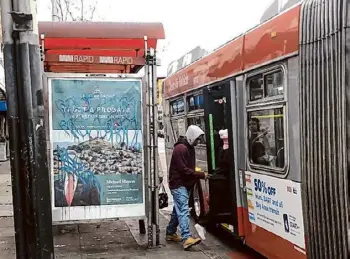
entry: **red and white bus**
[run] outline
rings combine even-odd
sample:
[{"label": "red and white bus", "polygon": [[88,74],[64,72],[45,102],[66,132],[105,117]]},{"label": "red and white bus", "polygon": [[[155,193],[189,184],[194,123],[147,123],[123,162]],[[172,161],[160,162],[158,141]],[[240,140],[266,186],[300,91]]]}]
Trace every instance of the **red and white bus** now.
[{"label": "red and white bus", "polygon": [[[213,175],[210,180],[198,182],[192,191],[191,200],[193,215],[197,221],[208,215],[212,223],[222,224],[248,245],[268,258],[283,259],[313,258],[317,259],[348,258],[349,201],[348,184],[348,174],[350,131],[348,126],[350,97],[350,0],[307,0],[289,7],[253,29],[241,35],[209,54],[169,76],[164,82],[164,100],[163,105],[167,162],[169,163],[174,143],[190,124],[196,124],[206,131],[206,137],[196,149],[197,166]],[[229,135],[229,149],[225,151],[230,170],[219,170],[223,162],[221,142],[217,132],[227,128]]]}]

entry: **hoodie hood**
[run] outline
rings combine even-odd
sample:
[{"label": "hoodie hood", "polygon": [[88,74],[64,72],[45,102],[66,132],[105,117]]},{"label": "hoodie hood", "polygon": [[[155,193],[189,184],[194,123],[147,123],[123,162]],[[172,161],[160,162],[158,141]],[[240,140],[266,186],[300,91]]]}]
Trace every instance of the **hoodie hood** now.
[{"label": "hoodie hood", "polygon": [[199,137],[202,135],[204,135],[204,133],[202,129],[195,125],[190,125],[192,126],[189,126],[185,135],[187,140],[190,145],[193,145],[194,141]]}]

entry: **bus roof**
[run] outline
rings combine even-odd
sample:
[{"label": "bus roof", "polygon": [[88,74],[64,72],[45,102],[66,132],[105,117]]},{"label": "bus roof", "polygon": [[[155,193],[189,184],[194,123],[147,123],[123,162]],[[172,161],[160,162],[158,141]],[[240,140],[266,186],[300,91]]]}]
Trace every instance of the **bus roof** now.
[{"label": "bus roof", "polygon": [[297,5],[281,13],[269,21],[265,22],[230,41],[216,50],[166,78],[164,85],[164,94],[165,98],[171,98],[184,93],[198,88],[236,75],[253,68],[285,56],[291,55],[298,52],[299,46],[299,20],[301,4]]},{"label": "bus roof", "polygon": [[44,59],[45,71],[49,72],[104,73],[136,73],[145,65],[144,52],[144,36],[148,37],[148,48],[157,48],[157,40],[165,38],[164,29],[162,23],[128,23],[106,22],[39,22],[39,28],[40,42],[44,50]]}]

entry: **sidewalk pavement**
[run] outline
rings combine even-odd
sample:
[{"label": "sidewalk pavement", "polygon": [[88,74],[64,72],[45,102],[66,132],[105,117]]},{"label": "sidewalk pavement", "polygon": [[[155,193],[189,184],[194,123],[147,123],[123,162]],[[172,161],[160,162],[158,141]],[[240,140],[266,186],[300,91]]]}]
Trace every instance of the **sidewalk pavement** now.
[{"label": "sidewalk pavement", "polygon": [[[80,258],[104,258],[127,259],[150,258],[150,259],[173,258],[181,259],[188,258],[198,259],[209,258],[229,258],[229,252],[225,247],[215,243],[211,244],[206,241],[189,251],[183,251],[181,243],[166,243],[164,231],[161,232],[161,247],[154,249],[147,249],[147,235],[140,235],[138,229],[138,221],[114,221],[116,222],[102,223],[99,228],[96,224],[79,224],[67,226],[54,234],[55,258],[69,258],[73,259]],[[0,218],[0,259],[10,259],[15,258],[15,246],[13,226],[13,218]],[[163,231],[167,223],[166,217],[160,217],[160,225]]]},{"label": "sidewalk pavement", "polygon": [[13,217],[12,200],[12,193],[11,180],[10,169],[10,165],[9,161],[5,162],[0,162],[0,217]]},{"label": "sidewalk pavement", "polygon": [[[160,216],[160,225],[161,233],[160,237],[161,245],[158,249],[146,249],[147,245],[147,235],[139,235],[138,220],[115,221],[102,223],[99,227],[97,224],[75,224],[58,228],[54,226],[54,235],[55,257],[58,258],[116,258],[114,259],[150,258],[154,259],[161,258],[175,258],[179,259],[186,258],[200,259],[205,258],[230,258],[230,249],[222,244],[211,235],[207,233],[207,239],[190,251],[183,251],[181,243],[167,243],[165,240],[165,229],[168,223],[172,206],[170,203],[169,207],[161,211]],[[0,259],[10,259],[15,258],[15,242],[14,238],[11,185],[10,169],[9,162],[4,163],[0,163]],[[191,228],[194,234],[195,230],[192,223]],[[166,158],[164,154],[162,160]],[[163,168],[164,162],[162,161]]]}]

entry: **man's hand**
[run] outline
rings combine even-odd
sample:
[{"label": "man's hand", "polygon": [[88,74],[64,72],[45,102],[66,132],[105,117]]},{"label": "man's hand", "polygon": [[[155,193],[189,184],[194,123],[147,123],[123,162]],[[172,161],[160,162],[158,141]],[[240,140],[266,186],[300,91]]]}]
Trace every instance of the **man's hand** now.
[{"label": "man's hand", "polygon": [[207,173],[206,171],[205,176],[205,180],[206,180],[210,179],[212,175]]},{"label": "man's hand", "polygon": [[205,171],[201,172],[201,174],[204,174],[204,180],[210,179],[211,175],[209,174],[207,173],[209,172],[203,172]]}]

